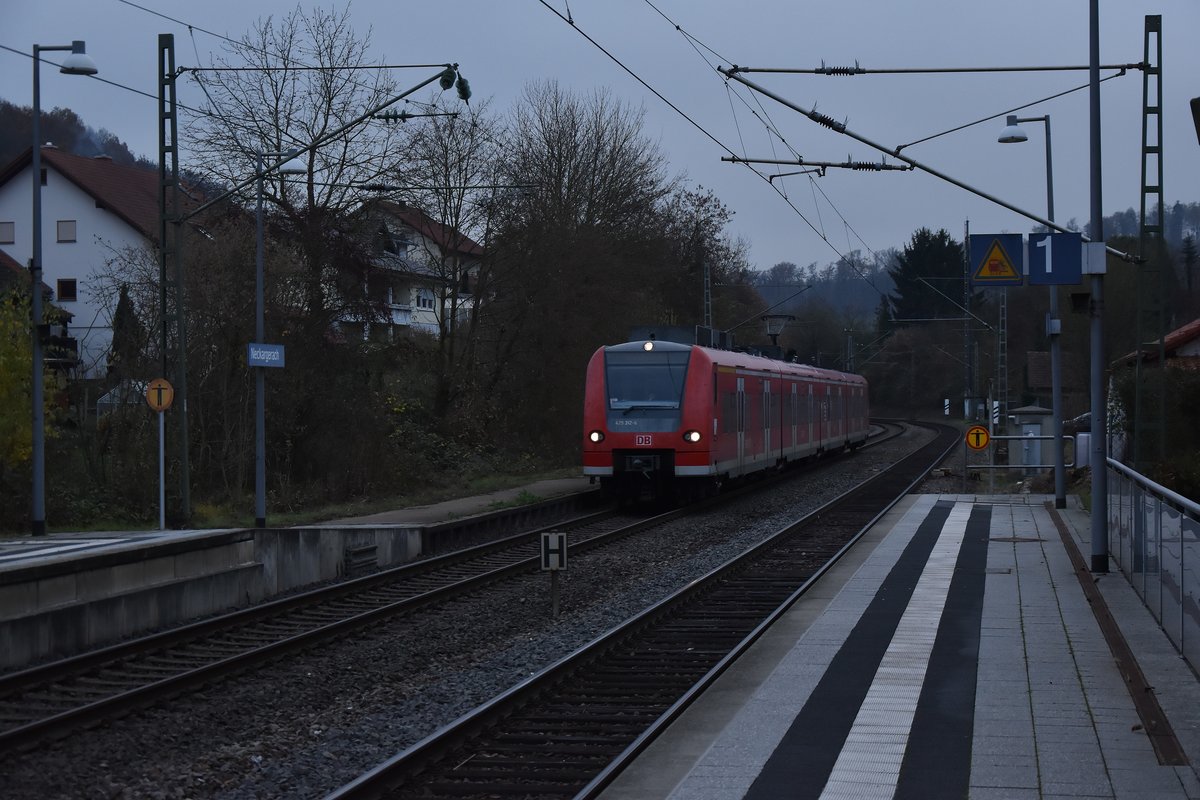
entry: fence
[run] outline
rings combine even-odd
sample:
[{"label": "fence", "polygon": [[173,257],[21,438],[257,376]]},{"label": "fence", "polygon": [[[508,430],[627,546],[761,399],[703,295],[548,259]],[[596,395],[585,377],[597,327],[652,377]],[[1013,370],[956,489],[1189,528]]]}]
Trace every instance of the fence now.
[{"label": "fence", "polygon": [[1200,505],[1153,482],[1117,461],[1108,458],[1108,488],[1109,553],[1179,651],[1195,670],[1200,667]]}]

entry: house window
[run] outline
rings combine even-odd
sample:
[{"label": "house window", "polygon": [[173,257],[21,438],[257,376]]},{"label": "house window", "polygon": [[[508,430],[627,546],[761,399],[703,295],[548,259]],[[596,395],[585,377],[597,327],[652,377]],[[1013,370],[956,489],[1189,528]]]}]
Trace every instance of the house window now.
[{"label": "house window", "polygon": [[61,243],[68,243],[76,241],[76,220],[59,220],[57,223],[57,241]]},{"label": "house window", "polygon": [[77,301],[77,279],[58,279],[56,297],[59,302],[70,302]]},{"label": "house window", "polygon": [[405,255],[411,247],[411,239],[407,231],[403,230],[395,231],[390,231],[386,225],[382,225],[380,231],[380,236],[382,248],[387,252],[396,255]]},{"label": "house window", "polygon": [[418,308],[427,309],[434,309],[434,298],[432,292],[423,289],[417,291],[417,304]]},{"label": "house window", "polygon": [[15,223],[10,221],[8,222],[0,222],[0,244],[15,244]]}]

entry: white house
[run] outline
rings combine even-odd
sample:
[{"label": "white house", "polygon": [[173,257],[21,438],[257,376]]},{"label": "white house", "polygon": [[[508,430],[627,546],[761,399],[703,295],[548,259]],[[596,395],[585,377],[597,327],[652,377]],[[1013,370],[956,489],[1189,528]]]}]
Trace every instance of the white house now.
[{"label": "white house", "polygon": [[[42,147],[42,252],[43,282],[53,291],[52,302],[71,315],[70,334],[79,344],[75,377],[103,377],[112,339],[112,320],[116,298],[104,295],[96,276],[117,252],[155,244],[158,227],[158,171],[116,164],[108,156],[88,157],[75,156],[48,145]],[[32,258],[32,148],[0,170],[0,250],[24,268]]]},{"label": "white house", "polygon": [[473,281],[483,255],[483,248],[464,234],[435,221],[421,211],[388,201],[376,201],[369,206],[368,216],[375,228],[376,245],[372,271],[367,277],[367,297],[381,312],[382,321],[366,325],[365,335],[376,340],[389,340],[399,328],[407,328],[438,334],[443,320],[452,325],[454,313],[461,317],[468,312],[473,301]]}]

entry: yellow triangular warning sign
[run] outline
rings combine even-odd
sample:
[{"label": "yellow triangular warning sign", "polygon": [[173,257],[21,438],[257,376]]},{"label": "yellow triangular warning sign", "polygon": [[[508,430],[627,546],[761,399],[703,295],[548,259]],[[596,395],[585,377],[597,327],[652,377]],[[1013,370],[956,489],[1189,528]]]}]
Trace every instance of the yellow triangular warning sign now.
[{"label": "yellow triangular warning sign", "polygon": [[973,277],[975,282],[1002,281],[1020,281],[1021,276],[1014,267],[1012,261],[998,239],[994,239]]}]

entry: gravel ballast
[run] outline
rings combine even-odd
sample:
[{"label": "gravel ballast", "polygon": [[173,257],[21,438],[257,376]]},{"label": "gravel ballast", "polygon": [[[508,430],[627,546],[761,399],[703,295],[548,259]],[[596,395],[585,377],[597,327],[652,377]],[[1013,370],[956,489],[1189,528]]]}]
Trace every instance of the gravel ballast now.
[{"label": "gravel ballast", "polygon": [[[0,767],[1,795],[10,798],[319,798],[607,631],[915,449],[930,438],[928,431],[910,430],[897,439],[832,462],[713,513],[679,520],[649,535],[573,558],[560,580],[560,617],[551,620],[548,575],[536,574],[491,587],[450,606],[406,616],[348,640],[270,665],[25,754],[9,754]],[[930,491],[959,491],[948,486],[931,486]]]}]

